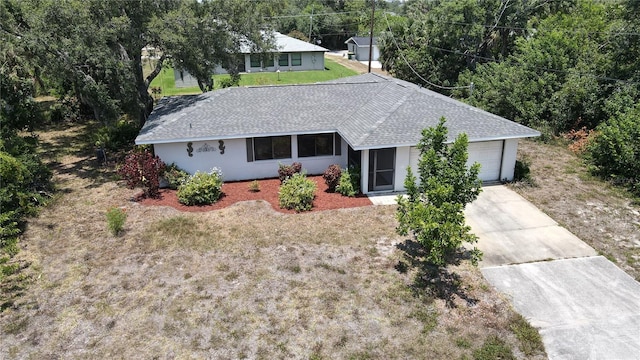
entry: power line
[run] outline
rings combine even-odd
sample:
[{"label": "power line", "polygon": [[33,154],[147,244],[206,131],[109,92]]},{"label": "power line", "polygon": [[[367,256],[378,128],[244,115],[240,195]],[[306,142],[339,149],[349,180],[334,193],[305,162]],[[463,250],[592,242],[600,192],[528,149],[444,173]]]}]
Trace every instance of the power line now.
[{"label": "power line", "polygon": [[[506,30],[531,31],[539,32],[540,31],[555,31],[560,29],[547,29],[529,28],[513,26],[503,26],[499,25],[495,26],[491,25],[468,23],[462,22],[458,22],[438,21],[430,19],[426,21],[441,24],[457,25],[466,26],[479,26],[487,28],[501,29]],[[595,31],[585,31],[578,29],[573,30],[571,29],[561,29],[561,31],[570,33],[591,35],[589,34],[606,34],[616,36],[622,36],[626,35],[633,36],[640,36],[640,33],[634,32],[617,32]]]},{"label": "power line", "polygon": [[[639,82],[632,81],[619,79],[603,76],[599,76],[594,74],[577,72],[570,69],[564,70],[542,67],[534,66],[529,64],[525,64],[527,67],[539,70],[558,73],[562,73],[569,74],[573,73],[582,76],[591,77],[600,80],[621,82],[631,84],[638,84]],[[437,47],[435,46],[425,45],[426,47],[441,51],[463,56],[471,56],[475,59],[485,60],[489,62],[493,62],[500,63],[500,61],[496,59],[482,56],[464,53],[457,50],[454,50]]]},{"label": "power line", "polygon": [[307,14],[291,15],[284,15],[265,17],[263,15],[263,19],[273,19],[288,18],[307,17],[314,16],[333,15],[342,14],[357,13],[361,13],[361,11],[348,11],[344,12],[340,12],[320,13]]},{"label": "power line", "polygon": [[466,86],[458,86],[454,87],[442,86],[431,82],[427,80],[419,74],[417,72],[410,64],[402,52],[398,44],[392,31],[385,11],[384,15],[391,37],[398,50],[398,52],[406,64],[417,77],[427,84],[434,87],[441,89],[447,90],[466,89],[473,89],[473,84]]}]

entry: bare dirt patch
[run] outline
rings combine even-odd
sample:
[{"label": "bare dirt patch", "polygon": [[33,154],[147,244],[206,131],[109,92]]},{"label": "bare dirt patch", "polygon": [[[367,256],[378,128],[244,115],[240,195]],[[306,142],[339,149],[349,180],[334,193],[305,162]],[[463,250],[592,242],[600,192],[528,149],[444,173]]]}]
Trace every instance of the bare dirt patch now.
[{"label": "bare dirt patch", "polygon": [[[327,55],[331,60],[335,61],[341,65],[348,68],[358,72],[358,73],[363,74],[368,72],[368,64],[366,65],[358,61],[354,60],[350,60],[347,58],[339,55],[327,54]],[[381,69],[373,68],[370,70],[374,73],[385,75],[390,75],[385,71]]]},{"label": "bare dirt patch", "polygon": [[[139,200],[141,204],[147,206],[170,206],[181,211],[192,212],[198,212],[222,209],[241,201],[265,201],[269,203],[274,210],[285,213],[295,213],[295,211],[280,208],[278,200],[278,193],[280,185],[280,179],[264,179],[258,181],[259,191],[254,192],[250,190],[251,181],[241,181],[224,183],[222,188],[223,196],[216,203],[205,206],[186,206],[178,202],[176,191],[167,189],[162,189],[159,198],[147,198]],[[355,197],[345,197],[338,193],[328,192],[328,188],[322,176],[309,176],[308,178],[317,184],[316,197],[314,198],[312,211],[317,211],[330,210],[344,208],[349,208],[373,205],[366,195],[359,195]]]},{"label": "bare dirt patch", "polygon": [[[367,206],[294,214],[279,213],[265,200],[242,201],[215,211],[183,212],[168,206],[150,206],[130,201],[137,191],[126,189],[110,178],[113,170],[97,167],[89,151],[57,157],[55,180],[61,190],[54,204],[44,209],[38,218],[30,220],[18,258],[29,261],[27,292],[9,309],[0,315],[0,358],[214,358],[219,359],[424,358],[441,359],[468,358],[490,338],[499,337],[521,358],[542,358],[543,354],[524,355],[510,326],[519,321],[507,301],[490,288],[477,269],[464,262],[448,269],[456,276],[456,293],[446,300],[413,288],[415,270],[400,272],[396,267],[403,254],[397,245],[405,240],[395,235],[395,206]],[[127,218],[123,235],[114,238],[106,229],[105,211],[114,206],[126,208]],[[53,142],[60,139],[51,133],[42,139]]]},{"label": "bare dirt patch", "polygon": [[517,184],[511,187],[518,192],[566,228],[616,264],[637,280],[640,280],[640,206],[632,200],[632,196],[624,191],[590,175],[582,160],[563,146],[545,144],[533,141],[521,141],[518,157],[528,159],[531,163],[531,171],[536,187],[521,186]]}]

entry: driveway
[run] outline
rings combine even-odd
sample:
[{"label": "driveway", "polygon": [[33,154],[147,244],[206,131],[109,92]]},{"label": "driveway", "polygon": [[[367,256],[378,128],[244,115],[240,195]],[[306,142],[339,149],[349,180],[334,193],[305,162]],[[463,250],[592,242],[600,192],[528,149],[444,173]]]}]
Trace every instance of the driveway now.
[{"label": "driveway", "polygon": [[474,203],[468,206],[466,211],[467,221],[475,234],[479,236],[478,246],[484,253],[484,258],[480,265],[482,273],[493,286],[510,297],[516,310],[528,319],[532,325],[539,328],[549,359],[640,359],[640,284],[575,236],[558,224],[516,193],[503,186],[488,186]]}]

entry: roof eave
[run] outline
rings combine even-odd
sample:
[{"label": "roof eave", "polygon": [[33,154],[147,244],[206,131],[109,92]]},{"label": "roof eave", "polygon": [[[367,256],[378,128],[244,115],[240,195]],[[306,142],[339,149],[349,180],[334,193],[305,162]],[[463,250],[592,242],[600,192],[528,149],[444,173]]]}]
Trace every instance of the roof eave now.
[{"label": "roof eave", "polygon": [[[482,142],[494,141],[516,139],[538,137],[541,135],[539,131],[535,131],[530,134],[524,135],[516,135],[500,136],[469,139],[469,143]],[[408,142],[406,143],[383,144],[381,145],[357,146],[349,145],[356,151],[367,150],[387,148],[394,148],[412,146],[416,146],[418,143]],[[452,143],[452,141],[448,141],[445,143]]]},{"label": "roof eave", "polygon": [[136,139],[135,142],[136,145],[149,145],[158,144],[181,143],[203,141],[205,141],[239,139],[262,137],[269,137],[293,135],[306,135],[313,134],[334,133],[338,131],[335,129],[327,129],[325,130],[297,131],[291,132],[254,133],[246,134],[237,134],[213,136],[199,137],[172,138],[168,139],[147,139],[149,140],[141,139],[142,140]]}]

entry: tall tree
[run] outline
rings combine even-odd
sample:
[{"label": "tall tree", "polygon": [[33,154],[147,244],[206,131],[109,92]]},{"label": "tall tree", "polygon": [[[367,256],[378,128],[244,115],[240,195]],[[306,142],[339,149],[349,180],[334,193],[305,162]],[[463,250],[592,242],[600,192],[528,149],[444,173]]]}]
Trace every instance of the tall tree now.
[{"label": "tall tree", "polygon": [[430,86],[437,91],[443,90],[440,86],[452,86],[456,84],[459,73],[466,69],[475,69],[478,64],[502,59],[513,51],[516,38],[524,34],[527,22],[571,5],[574,1],[565,1],[561,2],[545,0],[517,1],[512,0],[416,0],[405,3],[403,15],[407,20],[389,24],[387,32],[381,38],[381,61],[384,67],[397,77],[419,84]]},{"label": "tall tree", "polygon": [[537,22],[536,27],[530,29],[529,36],[516,40],[514,53],[501,62],[481,65],[474,71],[466,71],[461,74],[459,84],[475,83],[474,92],[460,91],[455,94],[466,98],[470,103],[502,116],[539,129],[548,134],[556,134],[574,128],[585,126],[592,128],[609,116],[607,112],[614,104],[607,105],[612,94],[622,90],[626,93],[632,90],[625,88],[625,81],[617,81],[616,77],[625,75],[615,69],[619,63],[612,55],[612,47],[618,37],[615,33],[621,25],[619,10],[609,4],[586,1],[579,3],[571,13],[557,13]]},{"label": "tall tree", "polygon": [[[133,1],[103,0],[33,1],[5,0],[2,6],[4,16],[0,21],[0,32],[20,39],[46,77],[53,83],[59,92],[70,92],[77,96],[82,103],[91,107],[96,117],[108,123],[124,112],[138,115],[143,121],[154,103],[148,92],[149,85],[169,59],[196,76],[203,90],[211,88],[211,76],[216,65],[222,65],[233,71],[237,68],[237,55],[243,42],[252,43],[256,52],[269,47],[272,42],[262,25],[262,17],[255,11],[260,8],[245,0],[147,0]],[[146,46],[153,46],[161,55],[152,72],[145,77],[142,70],[142,49]]]},{"label": "tall tree", "polygon": [[[398,196],[397,218],[399,223],[397,230],[400,235],[410,235],[426,249],[426,260],[438,266],[443,266],[453,260],[452,255],[465,243],[474,244],[478,238],[470,232],[470,228],[465,224],[464,207],[475,200],[481,191],[481,181],[478,176],[480,167],[478,162],[467,168],[468,152],[468,139],[466,134],[459,135],[452,144],[448,146],[448,131],[443,117],[437,127],[422,130],[423,137],[418,145],[420,156],[418,167],[418,180],[409,167],[405,183],[407,196]],[[475,264],[481,257],[480,251],[474,248],[471,252],[471,259]]]}]

